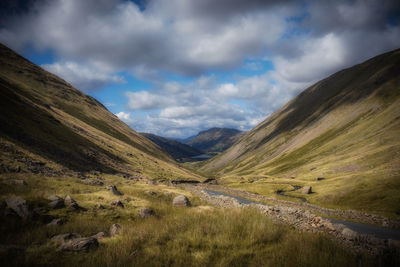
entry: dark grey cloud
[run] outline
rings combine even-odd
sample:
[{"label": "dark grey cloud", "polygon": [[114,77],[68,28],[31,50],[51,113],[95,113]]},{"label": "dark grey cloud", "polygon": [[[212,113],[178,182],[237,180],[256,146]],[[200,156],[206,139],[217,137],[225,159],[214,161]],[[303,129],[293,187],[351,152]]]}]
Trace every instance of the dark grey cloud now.
[{"label": "dark grey cloud", "polygon": [[[400,47],[400,2],[393,0],[346,0],[328,1],[306,0],[302,1],[222,0],[151,0],[137,3],[119,0],[60,0],[44,1],[28,1],[26,6],[13,8],[8,6],[3,9],[14,10],[1,19],[0,41],[21,52],[28,44],[40,50],[52,50],[61,61],[44,67],[75,83],[80,89],[93,90],[107,84],[125,82],[116,73],[120,71],[131,73],[138,78],[150,80],[154,85],[154,89],[126,94],[128,105],[120,116],[142,130],[161,132],[167,130],[176,135],[209,126],[227,126],[247,129],[280,106],[308,85],[334,72],[362,61],[372,56]],[[239,77],[230,83],[218,82],[210,76],[201,76],[214,70],[235,71],[249,58],[266,59],[274,63],[274,70],[251,77]],[[164,82],[166,73],[180,74],[194,77],[195,81],[190,84]],[[136,110],[145,110],[153,113],[143,120],[134,119]],[[241,101],[242,106],[237,106],[235,101]]]}]

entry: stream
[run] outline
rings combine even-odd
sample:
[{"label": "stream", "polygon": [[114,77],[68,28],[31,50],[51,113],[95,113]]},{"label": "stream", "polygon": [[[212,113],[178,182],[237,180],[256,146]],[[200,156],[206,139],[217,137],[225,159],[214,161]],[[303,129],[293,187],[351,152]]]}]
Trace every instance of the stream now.
[{"label": "stream", "polygon": [[[373,235],[378,238],[385,239],[389,239],[400,240],[400,230],[396,229],[386,228],[374,225],[372,225],[343,220],[330,218],[325,218],[336,224],[343,224],[348,228],[361,234],[366,234]],[[261,204],[266,205],[262,203],[250,200],[240,197],[232,195],[222,192],[205,189],[204,191],[208,194],[212,196],[225,196],[230,197],[236,199],[239,203],[244,205],[255,204]]]}]

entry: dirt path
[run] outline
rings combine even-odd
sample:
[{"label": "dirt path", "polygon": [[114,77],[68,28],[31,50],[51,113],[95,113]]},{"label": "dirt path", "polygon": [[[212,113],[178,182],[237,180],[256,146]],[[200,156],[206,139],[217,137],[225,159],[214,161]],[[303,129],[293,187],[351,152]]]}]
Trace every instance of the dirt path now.
[{"label": "dirt path", "polygon": [[[359,212],[328,209],[305,203],[299,203],[269,198],[239,190],[227,188],[215,185],[184,185],[185,189],[197,195],[203,200],[213,205],[224,208],[233,208],[250,207],[258,209],[260,212],[268,216],[277,223],[285,223],[301,231],[314,232],[324,232],[330,237],[349,247],[353,248],[357,251],[367,252],[372,254],[391,253],[400,253],[400,231],[383,227],[357,223],[342,220],[323,218],[315,214],[321,214],[346,218],[357,219],[361,221],[387,224],[385,226],[397,224],[382,216],[367,214]],[[261,203],[266,200],[269,204]]]}]

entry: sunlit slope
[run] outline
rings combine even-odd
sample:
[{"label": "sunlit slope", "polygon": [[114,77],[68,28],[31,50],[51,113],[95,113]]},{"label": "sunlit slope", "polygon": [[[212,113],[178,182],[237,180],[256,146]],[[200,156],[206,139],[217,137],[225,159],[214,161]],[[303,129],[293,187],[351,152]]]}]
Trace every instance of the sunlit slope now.
[{"label": "sunlit slope", "polygon": [[[204,172],[213,173],[224,177],[231,182],[238,181],[240,177],[267,179],[271,177],[278,178],[278,182],[303,185],[308,184],[312,185],[315,193],[307,197],[312,201],[362,208],[384,209],[400,212],[400,68],[400,49],[378,56],[363,63],[338,72],[308,88],[248,133],[230,149],[209,161],[200,169]],[[325,178],[321,181],[316,181],[317,176]]]},{"label": "sunlit slope", "polygon": [[[13,147],[1,151],[2,161],[6,166],[16,164],[16,160],[8,154],[22,153],[26,157],[46,161],[47,165],[58,170],[70,170],[79,172],[98,171],[109,173],[136,174],[150,177],[156,179],[178,177],[190,177],[191,175],[174,164],[172,159],[154,143],[135,132],[110,112],[100,103],[93,98],[79,91],[63,80],[35,65],[1,44],[0,46],[0,136],[2,143],[7,143],[6,147]],[[22,163],[22,171],[25,168]]]}]

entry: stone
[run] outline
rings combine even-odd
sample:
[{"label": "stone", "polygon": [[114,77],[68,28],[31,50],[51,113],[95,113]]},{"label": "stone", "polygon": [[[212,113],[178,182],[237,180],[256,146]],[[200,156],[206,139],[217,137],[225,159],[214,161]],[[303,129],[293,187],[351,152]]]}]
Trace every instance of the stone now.
[{"label": "stone", "polygon": [[69,241],[73,239],[81,238],[82,237],[78,234],[74,233],[65,233],[67,234],[63,234],[57,235],[51,238],[52,241],[58,244],[64,244],[64,243]]},{"label": "stone", "polygon": [[335,231],[335,229],[333,225],[330,221],[324,221],[323,226],[330,231]]},{"label": "stone", "polygon": [[118,191],[117,187],[114,185],[113,185],[109,187],[112,194],[119,196],[123,195],[122,194],[122,193]]},{"label": "stone", "polygon": [[12,210],[20,217],[25,219],[28,218],[32,218],[33,214],[30,210],[28,205],[25,200],[21,198],[16,197],[14,198],[10,198],[6,199],[6,203],[8,207]]},{"label": "stone", "polygon": [[105,209],[105,207],[101,204],[97,204],[96,203],[95,208],[100,209]]},{"label": "stone", "polygon": [[312,191],[312,187],[310,186],[304,186],[302,190],[302,194],[310,194]]},{"label": "stone", "polygon": [[103,232],[100,232],[90,237],[97,238],[95,239],[99,240],[105,237],[107,235]]},{"label": "stone", "polygon": [[66,206],[69,206],[75,203],[78,203],[73,199],[72,199],[70,195],[67,195],[65,198],[64,202]]},{"label": "stone", "polygon": [[155,215],[155,214],[154,210],[153,210],[149,208],[142,208],[139,213],[139,216],[143,218],[147,218]]},{"label": "stone", "polygon": [[98,240],[96,238],[92,237],[85,237],[81,238],[77,238],[73,239],[63,244],[59,247],[60,250],[65,251],[82,252],[86,252],[99,246]]},{"label": "stone", "polygon": [[346,239],[350,240],[354,240],[358,237],[358,233],[348,228],[344,228],[341,233],[342,233],[342,234]]},{"label": "stone", "polygon": [[112,207],[113,206],[116,206],[121,208],[125,208],[124,207],[123,203],[119,200],[115,200],[111,202]]},{"label": "stone", "polygon": [[10,183],[8,184],[15,185],[21,185],[26,186],[28,185],[24,180],[12,179],[8,181]]},{"label": "stone", "polygon": [[63,199],[60,199],[52,201],[48,204],[49,208],[54,209],[59,209],[65,207]]},{"label": "stone", "polygon": [[48,200],[52,201],[61,200],[59,199],[63,199],[57,196],[52,195],[48,197]]},{"label": "stone", "polygon": [[173,206],[184,207],[191,206],[190,200],[185,196],[184,195],[180,195],[176,197],[173,200]]},{"label": "stone", "polygon": [[109,230],[109,234],[110,236],[114,236],[118,234],[120,234],[121,230],[121,226],[119,224],[115,223],[116,224],[112,224]]},{"label": "stone", "polygon": [[46,224],[47,227],[58,226],[62,225],[64,222],[62,219],[53,219],[50,223]]}]

